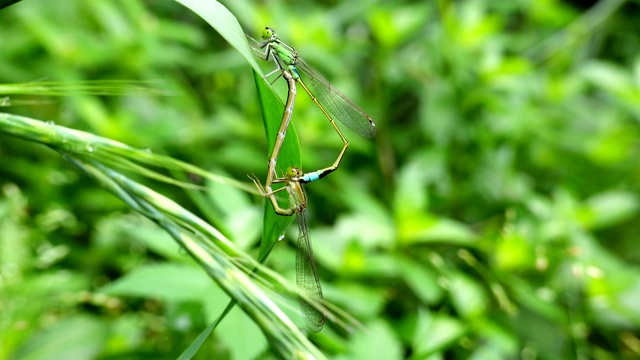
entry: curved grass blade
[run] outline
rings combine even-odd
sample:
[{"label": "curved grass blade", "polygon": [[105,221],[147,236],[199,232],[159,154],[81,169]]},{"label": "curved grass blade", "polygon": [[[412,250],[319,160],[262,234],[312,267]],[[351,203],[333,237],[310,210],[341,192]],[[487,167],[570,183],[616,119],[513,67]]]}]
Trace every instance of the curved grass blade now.
[{"label": "curved grass blade", "polygon": [[[261,266],[247,254],[240,250],[216,228],[182,207],[176,202],[129,178],[124,174],[112,168],[109,164],[129,163],[129,155],[137,154],[144,155],[144,151],[134,149],[123,144],[83,132],[10,114],[0,113],[0,132],[44,144],[59,152],[65,159],[75,164],[105,188],[120,198],[133,209],[152,220],[167,231],[180,245],[184,247],[218,284],[240,304],[245,311],[261,328],[272,345],[273,350],[282,358],[323,358],[322,355],[284,314],[274,302],[271,287],[272,283],[285,284],[285,280],[271,272],[269,284],[251,277],[248,269]],[[86,150],[97,143],[102,144],[92,152]],[[105,162],[104,156],[115,157],[109,162]],[[95,156],[95,152],[105,151],[103,156]]]},{"label": "curved grass blade", "polygon": [[251,52],[247,47],[247,42],[243,31],[235,16],[224,6],[215,0],[175,0],[179,3],[188,8],[201,17],[206,21],[246,59],[256,72],[262,75],[262,71]]},{"label": "curved grass blade", "polygon": [[0,94],[15,95],[62,96],[74,94],[91,95],[126,95],[130,94],[153,95],[174,95],[171,91],[157,87],[162,83],[162,81],[114,80],[88,80],[84,81],[37,81],[18,83],[0,84]]},{"label": "curved grass blade", "polygon": [[99,160],[103,163],[107,163],[113,167],[129,173],[136,173],[140,175],[186,188],[198,189],[199,187],[191,183],[180,181],[139,165],[144,164],[158,167],[170,170],[196,174],[212,181],[232,185],[247,191],[257,193],[256,189],[244,182],[211,173],[195,166],[163,155],[155,154],[147,150],[134,148],[120,142],[102,137],[89,133],[56,125],[51,122],[45,122],[17,115],[5,113],[0,113],[0,132],[61,149],[71,153],[80,154]]}]

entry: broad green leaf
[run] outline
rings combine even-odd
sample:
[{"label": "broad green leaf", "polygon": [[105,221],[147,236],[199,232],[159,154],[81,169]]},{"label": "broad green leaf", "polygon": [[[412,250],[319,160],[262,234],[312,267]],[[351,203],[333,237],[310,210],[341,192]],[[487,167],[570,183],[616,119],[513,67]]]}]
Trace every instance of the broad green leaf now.
[{"label": "broad green leaf", "polygon": [[30,340],[15,354],[15,359],[32,360],[44,360],[89,359],[98,357],[104,347],[108,334],[107,324],[101,320],[85,315],[79,315],[74,317],[70,317],[60,321],[48,327],[32,336]]},{"label": "broad green leaf", "polygon": [[425,304],[431,305],[441,300],[444,294],[442,287],[437,282],[438,274],[434,271],[423,264],[420,264],[408,258],[399,258],[397,262],[398,262],[402,277],[407,284],[418,298]]},{"label": "broad green leaf", "polygon": [[415,354],[415,358],[423,358],[430,354],[437,352],[449,346],[454,342],[460,339],[466,332],[466,328],[458,319],[444,315],[432,314],[425,311],[419,311],[416,327],[412,341]]},{"label": "broad green leaf", "polygon": [[455,244],[466,245],[473,243],[477,237],[465,224],[452,220],[438,217],[420,212],[397,220],[398,226],[398,241],[406,244],[440,242]]},{"label": "broad green leaf", "polygon": [[[268,154],[271,154],[282,117],[284,106],[275,96],[272,90],[258,74],[254,72],[254,76],[262,108],[265,130],[267,138]],[[263,238],[261,245],[259,258],[261,259],[268,254],[273,245],[282,235],[293,219],[289,217],[280,216],[275,213],[270,202],[265,200],[265,208]],[[295,129],[291,123],[287,130],[286,137],[278,158],[278,163],[283,165],[276,167],[276,171],[284,170],[289,166],[296,166],[301,167],[300,148]],[[265,161],[265,168],[269,162]],[[264,159],[268,159],[267,155]]]},{"label": "broad green leaf", "polygon": [[203,300],[203,291],[214,286],[211,282],[211,280],[201,268],[195,266],[172,264],[168,263],[166,264],[150,265],[139,267],[100,290],[101,292],[112,295],[160,298],[166,301],[198,301]]},{"label": "broad green leaf", "polygon": [[[248,45],[245,35],[236,18],[221,4],[216,1],[208,0],[176,0],[200,16],[225,38],[246,59],[256,72],[254,76],[262,110],[268,148],[265,158],[265,170],[267,165],[267,160],[272,151],[274,143],[282,118],[284,106],[274,93],[272,89],[261,76],[262,71]],[[261,259],[269,252],[273,245],[282,235],[291,222],[293,218],[277,216],[271,208],[271,204],[267,201],[265,207],[265,213],[263,235],[263,240],[260,252]],[[290,166],[302,167],[298,139],[292,123],[287,130],[287,135],[279,155],[277,171],[283,171]]]},{"label": "broad green leaf", "polygon": [[353,353],[352,359],[360,359],[364,360],[373,359],[383,359],[388,360],[399,359],[403,359],[402,345],[390,325],[386,322],[379,320],[372,324],[367,324],[367,332],[359,332],[355,334],[351,344],[351,349]]},{"label": "broad green leaf", "polygon": [[640,203],[636,194],[627,192],[612,191],[604,193],[598,194],[587,200],[585,211],[581,213],[581,217],[585,224],[596,229],[600,229],[610,227],[628,219],[637,214],[640,207]]},{"label": "broad green leaf", "polygon": [[256,72],[262,75],[262,71],[256,60],[256,59],[248,45],[245,35],[239,23],[236,18],[225,6],[214,0],[175,0],[185,6],[201,17],[206,21],[246,59]]},{"label": "broad green leaf", "polygon": [[462,273],[458,272],[450,276],[451,281],[449,287],[453,303],[457,311],[460,316],[467,319],[481,316],[487,310],[488,302],[488,297],[486,292],[482,286],[478,282]]}]

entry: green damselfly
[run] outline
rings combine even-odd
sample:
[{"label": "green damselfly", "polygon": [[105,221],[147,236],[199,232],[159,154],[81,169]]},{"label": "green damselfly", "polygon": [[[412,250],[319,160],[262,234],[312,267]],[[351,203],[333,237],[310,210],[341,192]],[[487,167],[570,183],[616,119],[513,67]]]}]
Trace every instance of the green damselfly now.
[{"label": "green damselfly", "polygon": [[[291,166],[282,177],[274,179],[272,183],[283,183],[285,186],[274,191],[265,189],[256,177],[251,178],[264,197],[270,197],[275,204],[275,194],[280,191],[286,190],[289,196],[289,207],[285,209],[278,206],[275,212],[281,215],[288,215],[297,214],[299,230],[298,239],[296,245],[296,283],[300,291],[317,301],[322,301],[323,295],[309,235],[307,212],[306,213],[307,202],[305,194],[301,184],[308,182],[300,169]],[[323,328],[325,321],[324,313],[306,301],[303,297],[299,297],[299,302],[307,328],[313,332],[318,332]]]},{"label": "green damselfly", "polygon": [[[256,177],[251,177],[262,195],[269,198],[277,214],[289,216],[297,213],[299,228],[296,257],[296,282],[299,288],[310,296],[318,300],[322,300],[322,292],[308,231],[308,221],[306,213],[306,198],[301,184],[315,181],[324,177],[337,169],[348,147],[348,142],[334,121],[334,117],[362,136],[373,138],[376,133],[375,125],[371,117],[347,97],[334,87],[319,73],[298,56],[293,48],[280,40],[273,29],[266,27],[262,34],[263,43],[259,43],[247,35],[253,54],[266,61],[273,58],[277,68],[264,77],[280,72],[276,80],[281,76],[287,81],[288,91],[282,119],[269,160],[267,177],[264,188]],[[277,178],[277,159],[292,117],[297,92],[296,83],[300,84],[312,100],[327,118],[343,142],[343,147],[337,158],[331,166],[305,174],[298,168],[290,167],[284,176]],[[300,306],[308,328],[314,332],[321,331],[325,321],[324,313],[300,297]],[[282,207],[278,204],[275,194],[285,189],[289,196],[289,207]],[[271,184],[281,183],[285,186],[274,191]],[[309,80],[309,86],[301,79],[300,72]]]},{"label": "green damselfly", "polygon": [[[267,180],[264,187],[256,177],[250,177],[263,196],[269,198],[276,214],[287,216],[297,214],[298,225],[299,229],[298,240],[296,244],[296,283],[299,289],[312,298],[321,301],[323,297],[317,269],[313,255],[312,245],[309,236],[308,221],[306,209],[307,205],[306,196],[301,184],[313,181],[321,177],[311,174],[307,176],[298,168],[290,167],[282,177],[276,177],[276,166],[278,153],[283,144],[287,129],[291,120],[296,96],[296,86],[294,78],[288,70],[283,69],[282,74],[288,85],[288,94],[281,122],[270,158]],[[318,332],[323,328],[325,320],[324,314],[306,301],[300,296],[299,301],[302,314],[308,329],[313,332]],[[289,207],[281,207],[276,198],[276,193],[286,189],[289,196]],[[273,190],[271,185],[280,183],[285,185],[283,187]]]},{"label": "green damselfly", "polygon": [[[272,57],[278,68],[264,76],[267,77],[278,72],[286,79],[289,90],[282,121],[278,136],[284,138],[290,119],[296,94],[295,84],[299,83],[305,91],[330,122],[338,134],[343,143],[343,147],[337,158],[331,166],[304,175],[307,181],[314,181],[324,177],[337,169],[349,145],[347,140],[339,129],[334,120],[335,117],[348,127],[367,138],[373,138],[376,133],[375,124],[371,117],[345,95],[332,85],[317,71],[301,58],[293,48],[279,39],[272,28],[266,27],[261,34],[264,42],[260,43],[247,35],[253,53],[258,57],[267,61]],[[276,175],[275,169],[277,159],[283,140],[277,139],[270,157],[266,185],[267,190]],[[308,80],[308,86],[302,79],[301,74]]]}]

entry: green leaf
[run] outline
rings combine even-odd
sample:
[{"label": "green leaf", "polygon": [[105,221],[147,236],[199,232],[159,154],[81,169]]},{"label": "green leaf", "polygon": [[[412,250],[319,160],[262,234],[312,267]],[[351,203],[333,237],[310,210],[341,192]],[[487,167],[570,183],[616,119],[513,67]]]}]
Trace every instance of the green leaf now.
[{"label": "green leaf", "polygon": [[160,298],[166,301],[198,301],[203,300],[203,291],[213,286],[211,280],[201,268],[195,266],[172,264],[159,264],[139,267],[99,291],[112,295],[148,297]]},{"label": "green leaf", "polygon": [[[262,111],[268,147],[268,153],[264,160],[266,166],[268,157],[271,152],[281,123],[284,106],[270,87],[261,76],[262,71],[249,47],[245,35],[236,18],[228,9],[218,2],[209,0],[175,0],[187,7],[204,19],[244,57],[255,70],[254,76]],[[266,202],[264,219],[263,240],[259,255],[261,259],[268,254],[273,245],[282,235],[293,219],[289,217],[277,216],[271,208],[271,204]],[[291,123],[288,128],[286,137],[278,158],[278,163],[282,165],[275,170],[279,172],[290,166],[301,167],[299,142],[294,128]]]},{"label": "green leaf", "polygon": [[[272,151],[282,118],[282,114],[284,110],[284,106],[275,95],[272,89],[258,74],[254,72],[254,76],[262,109],[264,123],[269,153]],[[265,209],[263,235],[263,242],[261,243],[259,259],[263,259],[268,254],[275,243],[283,234],[292,221],[293,217],[286,217],[277,215],[274,211],[270,202],[266,200]],[[276,166],[276,171],[279,172],[289,166],[301,167],[300,148],[295,129],[291,123],[287,130],[286,136],[278,157],[278,162],[282,167]]]},{"label": "green leaf", "polygon": [[424,358],[428,355],[442,350],[461,338],[466,331],[466,327],[459,321],[455,318],[444,315],[434,315],[424,311],[419,311],[418,319],[413,339],[413,347],[416,354],[415,358]]},{"label": "green leaf", "polygon": [[403,358],[401,343],[394,333],[388,323],[381,321],[377,321],[367,326],[367,332],[359,332],[354,335],[351,346],[354,354],[353,359],[386,359],[390,360]]},{"label": "green leaf", "polygon": [[206,21],[246,59],[256,72],[262,74],[262,71],[256,60],[249,46],[244,33],[239,23],[236,18],[225,6],[214,0],[175,0],[191,10]]},{"label": "green leaf", "polygon": [[640,206],[637,195],[629,192],[613,191],[601,193],[591,197],[586,203],[586,210],[580,213],[581,218],[586,225],[598,229],[607,228],[618,224],[629,219],[638,213]]},{"label": "green leaf", "polygon": [[105,345],[107,335],[107,327],[103,322],[92,317],[84,315],[80,315],[57,322],[53,325],[36,334],[14,355],[16,359],[34,360],[47,359],[51,360],[76,359],[87,359],[96,358]]},{"label": "green leaf", "polygon": [[403,257],[398,257],[398,263],[404,280],[418,298],[425,304],[431,305],[441,301],[444,294],[442,287],[437,282],[438,274],[433,270],[423,264],[418,263],[409,258]]},{"label": "green leaf", "polygon": [[481,317],[484,312],[487,311],[488,303],[488,299],[486,293],[479,283],[475,281],[471,278],[460,272],[451,275],[450,289],[452,301],[458,313],[464,318]]},{"label": "green leaf", "polygon": [[196,354],[200,348],[205,342],[208,337],[218,324],[218,322],[214,321],[192,341],[192,343],[178,356],[177,360],[183,360],[192,359]]},{"label": "green leaf", "polygon": [[406,244],[442,242],[451,244],[468,245],[474,243],[477,237],[465,224],[452,220],[422,213],[417,213],[412,216],[397,219],[399,241]]},{"label": "green leaf", "polygon": [[[267,159],[273,150],[274,143],[281,124],[284,105],[275,94],[271,87],[262,77],[262,72],[249,46],[245,36],[236,18],[222,5],[216,1],[206,0],[177,0],[178,2],[192,10],[204,19],[226,39],[232,46],[238,50],[254,69],[254,77],[262,112],[268,148],[265,158],[265,165],[268,165]],[[263,232],[263,239],[260,246],[259,257],[260,261],[264,261],[277,241],[281,238],[284,232],[292,221],[292,217],[285,217],[276,215],[269,201],[265,201]],[[287,130],[285,139],[278,157],[278,164],[283,164],[284,168],[291,166],[301,167],[300,148],[294,125],[290,124]],[[197,338],[183,355],[188,358],[195,353],[206,337],[216,326],[217,321]],[[224,312],[218,321],[222,320],[228,313]],[[282,168],[276,166],[276,171],[280,172]]]}]

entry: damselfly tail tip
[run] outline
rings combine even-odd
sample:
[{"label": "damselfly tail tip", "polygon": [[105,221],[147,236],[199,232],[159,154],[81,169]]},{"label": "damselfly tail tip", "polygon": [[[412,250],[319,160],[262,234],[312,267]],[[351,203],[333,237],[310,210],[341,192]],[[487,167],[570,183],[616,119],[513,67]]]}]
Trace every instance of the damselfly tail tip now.
[{"label": "damselfly tail tip", "polygon": [[376,136],[377,130],[376,126],[373,120],[370,116],[367,115],[366,118],[368,120],[371,127],[371,130],[369,134],[368,135],[369,138],[372,138]]}]

